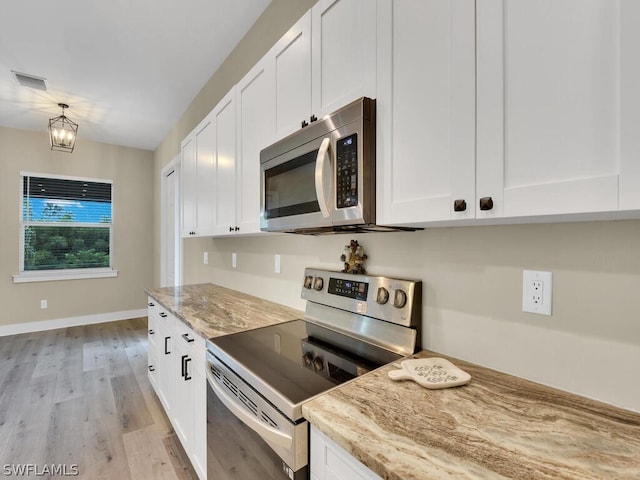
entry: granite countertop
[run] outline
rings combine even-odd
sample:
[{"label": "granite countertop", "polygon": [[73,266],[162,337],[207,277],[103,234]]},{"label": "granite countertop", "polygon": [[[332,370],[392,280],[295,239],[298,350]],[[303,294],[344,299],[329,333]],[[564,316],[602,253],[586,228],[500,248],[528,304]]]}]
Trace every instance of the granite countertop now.
[{"label": "granite countertop", "polygon": [[147,294],[153,297],[164,307],[169,310],[205,339],[280,323],[290,320],[298,319],[303,317],[303,312],[243,293],[213,284],[197,284],[176,287],[158,288],[145,290]]},{"label": "granite countertop", "polygon": [[[365,375],[303,405],[303,415],[315,426],[370,469],[385,479],[419,480],[448,478],[465,479],[509,478],[514,479],[640,479],[640,414],[617,408],[465,362],[448,358],[457,366],[471,374],[472,378],[468,385],[440,390],[428,390],[411,381],[394,382],[386,374],[394,366],[387,366]],[[447,357],[423,350],[413,357]]]}]

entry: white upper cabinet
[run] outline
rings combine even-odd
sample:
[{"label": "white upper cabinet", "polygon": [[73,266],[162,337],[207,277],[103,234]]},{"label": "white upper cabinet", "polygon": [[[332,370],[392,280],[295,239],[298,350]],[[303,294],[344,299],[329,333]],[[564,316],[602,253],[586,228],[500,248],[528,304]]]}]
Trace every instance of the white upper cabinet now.
[{"label": "white upper cabinet", "polygon": [[312,8],[312,98],[311,113],[319,118],[331,113],[358,98],[364,96],[375,98],[376,94],[375,74],[376,56],[376,2],[369,0],[321,0]]},{"label": "white upper cabinet", "polygon": [[214,192],[212,187],[215,177],[215,161],[214,154],[215,134],[211,116],[207,116],[194,131],[194,146],[196,161],[196,235],[211,235],[213,231],[215,213],[213,208]]},{"label": "white upper cabinet", "polygon": [[621,76],[620,87],[623,98],[620,102],[621,133],[620,158],[621,163],[620,188],[620,210],[640,209],[640,56],[637,49],[640,44],[640,30],[638,26],[640,19],[640,2],[631,0],[625,0],[620,7],[620,33],[621,37],[620,64]]},{"label": "white upper cabinet", "polygon": [[260,203],[260,151],[275,141],[276,137],[275,115],[275,66],[270,55],[267,55],[237,84],[237,126],[238,140],[237,185],[236,222],[239,234],[256,233],[260,231],[259,221]]},{"label": "white upper cabinet", "polygon": [[316,120],[363,96],[376,97],[376,2],[371,0],[321,0],[300,19],[279,41],[270,52],[275,69],[275,86],[276,138],[281,138]]},{"label": "white upper cabinet", "polygon": [[182,237],[211,235],[213,231],[213,193],[212,186],[215,178],[214,149],[215,133],[211,120],[211,116],[207,116],[183,141],[181,147],[181,185],[182,219]]},{"label": "white upper cabinet", "polygon": [[419,224],[425,222],[475,218],[475,5],[474,0],[378,0],[377,83],[377,223],[382,224]]},{"label": "white upper cabinet", "polygon": [[311,109],[311,11],[308,11],[276,44],[271,51],[275,68],[275,88],[273,94],[275,98],[276,127],[277,137],[281,138],[301,128],[301,120],[308,119]]},{"label": "white upper cabinet", "polygon": [[215,210],[213,235],[227,234],[235,231],[236,225],[236,94],[236,87],[233,87],[211,112],[211,116],[215,129],[215,178],[211,188],[214,195],[213,205]]},{"label": "white upper cabinet", "polygon": [[382,224],[409,224],[418,226],[467,219],[568,216],[579,220],[579,214],[640,209],[640,57],[636,52],[640,41],[640,2],[629,0],[540,0],[527,2],[512,0],[378,0],[377,110],[378,132],[378,222]]},{"label": "white upper cabinet", "polygon": [[508,217],[610,211],[640,207],[638,159],[640,155],[638,135],[640,60],[637,49],[640,44],[637,22],[640,18],[638,2],[631,0],[537,0],[533,2],[506,0],[477,0],[477,200],[492,198],[493,209],[478,211],[478,218],[501,216]]},{"label": "white upper cabinet", "polygon": [[195,185],[196,179],[196,169],[194,143],[193,134],[189,134],[181,143],[181,157],[180,164],[181,172],[180,176],[181,182],[180,192],[181,202],[181,216],[182,236],[185,237],[195,235],[196,223],[196,189]]}]

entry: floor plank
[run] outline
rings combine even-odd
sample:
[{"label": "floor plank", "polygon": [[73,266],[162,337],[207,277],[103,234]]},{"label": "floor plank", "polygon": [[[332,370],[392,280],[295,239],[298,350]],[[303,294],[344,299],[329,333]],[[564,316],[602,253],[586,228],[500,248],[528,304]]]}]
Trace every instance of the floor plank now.
[{"label": "floor plank", "polygon": [[129,467],[133,478],[152,478],[158,480],[174,480],[178,478],[177,474],[167,452],[163,446],[163,442],[155,425],[152,425],[147,428],[124,434],[123,438],[129,462]]},{"label": "floor plank", "polygon": [[183,479],[197,478],[148,379],[147,372],[147,321],[146,317],[135,319],[10,336],[0,337],[0,465],[34,464],[41,466],[56,464],[78,465],[79,478],[131,480],[154,478]]},{"label": "floor plank", "polygon": [[120,426],[123,432],[130,432],[141,429],[154,423],[152,419],[141,391],[135,377],[132,373],[127,375],[123,375],[111,378],[111,384],[115,400],[118,417],[120,422]]}]

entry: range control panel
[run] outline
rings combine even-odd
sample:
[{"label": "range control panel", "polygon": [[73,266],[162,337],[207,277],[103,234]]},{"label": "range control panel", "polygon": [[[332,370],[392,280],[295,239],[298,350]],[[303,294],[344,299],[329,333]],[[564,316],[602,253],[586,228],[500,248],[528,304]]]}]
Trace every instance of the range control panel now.
[{"label": "range control panel", "polygon": [[381,276],[356,275],[339,272],[307,268],[304,276],[301,297],[309,301],[358,314],[369,316],[390,322],[406,326],[412,326],[412,319],[420,314],[414,310],[421,307],[421,299],[422,281],[399,279]]},{"label": "range control panel", "polygon": [[352,280],[347,280],[340,278],[336,278],[330,277],[329,280],[328,293],[331,294],[359,300],[367,300],[368,284],[369,283]]}]

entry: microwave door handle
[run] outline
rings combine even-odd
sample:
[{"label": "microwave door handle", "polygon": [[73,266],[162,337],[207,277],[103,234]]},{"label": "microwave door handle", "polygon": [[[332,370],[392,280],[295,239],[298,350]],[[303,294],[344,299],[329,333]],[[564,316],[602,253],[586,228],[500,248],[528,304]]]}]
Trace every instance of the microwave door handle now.
[{"label": "microwave door handle", "polygon": [[267,425],[260,421],[254,416],[248,413],[241,407],[229,396],[221,388],[208,367],[207,367],[207,379],[209,384],[218,398],[240,421],[260,435],[263,439],[269,443],[274,444],[286,449],[291,449],[293,438]]},{"label": "microwave door handle", "polygon": [[315,182],[316,194],[321,212],[324,218],[328,218],[330,214],[329,208],[327,204],[325,193],[325,187],[328,182],[325,182],[324,173],[326,163],[329,158],[329,154],[330,138],[324,138],[318,151],[315,170]]}]

